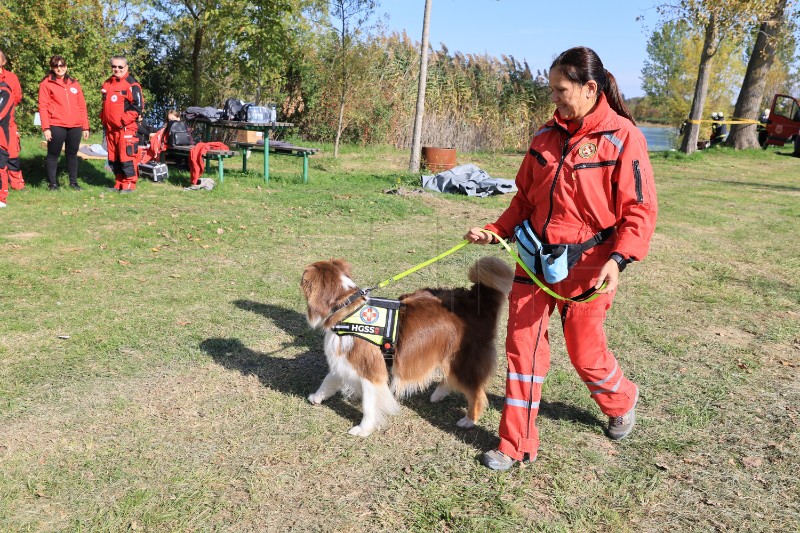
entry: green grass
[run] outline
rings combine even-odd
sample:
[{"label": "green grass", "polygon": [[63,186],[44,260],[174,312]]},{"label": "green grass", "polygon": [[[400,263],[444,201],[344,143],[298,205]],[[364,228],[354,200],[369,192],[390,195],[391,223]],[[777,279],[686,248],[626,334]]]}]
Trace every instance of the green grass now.
[{"label": "green grass", "polygon": [[[298,281],[306,263],[341,256],[352,262],[355,279],[366,286],[384,280],[457,244],[468,227],[493,221],[511,200],[506,195],[482,199],[414,192],[419,178],[406,172],[408,153],[385,147],[344,147],[335,161],[330,146],[311,158],[309,184],[303,184],[299,159],[273,157],[268,185],[256,170],[243,174],[237,158],[226,160],[226,180],[212,191],[184,191],[189,175],[173,171],[167,184],[142,183],[133,196],[106,193],[112,180],[100,161],[81,162],[82,191],[48,192],[43,183],[43,153],[36,139],[24,139],[23,165],[29,187],[10,193],[7,209],[0,210],[0,311],[4,323],[0,345],[0,531],[666,531],[795,531],[800,529],[800,381],[800,245],[796,237],[800,214],[800,160],[780,154],[789,150],[742,152],[722,149],[686,156],[669,152],[653,156],[661,213],[649,258],[627,269],[606,326],[611,348],[642,391],[636,432],[618,444],[603,436],[604,420],[566,358],[557,319],[549,331],[554,354],[539,420],[542,443],[537,463],[505,473],[489,472],[477,463],[478,454],[495,445],[504,388],[502,363],[491,385],[490,407],[476,429],[456,428],[466,403],[457,396],[432,406],[424,393],[407,400],[389,428],[362,440],[345,433],[360,417],[359,405],[336,396],[319,407],[306,402],[326,372],[321,334],[307,328]],[[501,251],[471,246],[380,291],[388,298],[424,285],[463,286],[466,267],[480,255]],[[522,154],[459,154],[459,163],[476,163],[492,176],[514,178]],[[258,154],[248,168],[261,168]]]}]

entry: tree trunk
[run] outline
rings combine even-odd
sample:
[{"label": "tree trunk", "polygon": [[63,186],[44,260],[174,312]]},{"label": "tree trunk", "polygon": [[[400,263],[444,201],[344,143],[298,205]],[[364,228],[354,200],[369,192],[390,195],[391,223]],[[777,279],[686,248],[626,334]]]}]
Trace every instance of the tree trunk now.
[{"label": "tree trunk", "polygon": [[423,23],[422,40],[420,56],[420,69],[418,85],[418,92],[412,140],[411,156],[409,166],[409,171],[413,173],[418,173],[420,169],[421,135],[422,124],[424,113],[425,94],[427,82],[428,48],[429,22],[432,0],[426,0]]},{"label": "tree trunk", "polygon": [[204,27],[201,20],[196,20],[196,27],[194,33],[194,38],[192,54],[192,77],[193,81],[192,98],[192,105],[196,106],[200,106],[201,93],[202,73],[200,62],[200,56],[202,48],[204,35]]},{"label": "tree trunk", "polygon": [[[774,57],[776,41],[775,37],[784,21],[784,13],[788,0],[781,0],[770,18],[761,24],[736,104],[733,117],[737,118],[757,120],[766,83],[767,75],[774,62]],[[739,149],[760,148],[756,124],[733,124],[726,145]]]},{"label": "tree trunk", "polygon": [[342,13],[341,26],[339,32],[341,50],[340,63],[341,86],[339,112],[339,116],[334,143],[334,158],[338,159],[340,141],[343,128],[344,118],[344,112],[347,90],[347,81],[346,50],[348,30],[344,6],[341,10]]},{"label": "tree trunk", "polygon": [[716,15],[712,14],[705,28],[705,37],[698,70],[698,76],[690,113],[690,121],[687,127],[680,149],[683,153],[690,154],[697,150],[697,143],[699,135],[700,123],[692,122],[701,120],[707,95],[710,75],[710,61],[718,49],[719,41],[719,30]]},{"label": "tree trunk", "polygon": [[339,116],[337,128],[334,145],[334,159],[338,158],[339,148],[341,136],[343,128],[344,115],[345,101],[345,95],[343,90],[340,101],[339,112]]}]

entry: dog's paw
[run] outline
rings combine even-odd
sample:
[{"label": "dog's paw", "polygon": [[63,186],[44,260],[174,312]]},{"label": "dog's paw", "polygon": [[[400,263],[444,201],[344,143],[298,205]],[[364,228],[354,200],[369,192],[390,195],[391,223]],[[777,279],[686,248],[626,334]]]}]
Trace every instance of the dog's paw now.
[{"label": "dog's paw", "polygon": [[369,428],[365,428],[360,425],[358,425],[351,428],[348,432],[350,435],[362,437],[367,437],[371,434],[373,430]]},{"label": "dog's paw", "polygon": [[448,388],[441,385],[439,385],[430,396],[430,402],[435,403],[439,402],[443,400],[447,397],[450,392]]},{"label": "dog's paw", "polygon": [[471,428],[475,426],[475,421],[474,421],[469,418],[465,416],[456,423],[458,427],[466,429]]},{"label": "dog's paw", "polygon": [[308,401],[312,404],[317,405],[321,404],[324,399],[324,395],[317,393],[313,393],[315,394],[312,394],[307,397]]}]

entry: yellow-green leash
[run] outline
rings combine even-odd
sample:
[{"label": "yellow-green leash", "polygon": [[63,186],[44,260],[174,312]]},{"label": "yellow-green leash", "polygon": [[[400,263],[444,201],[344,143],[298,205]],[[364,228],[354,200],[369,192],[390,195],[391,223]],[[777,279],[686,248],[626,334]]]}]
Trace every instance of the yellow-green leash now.
[{"label": "yellow-green leash", "polygon": [[375,289],[382,288],[402,278],[415,272],[420,269],[425,267],[457,251],[470,243],[467,239],[465,239],[457,245],[437,256],[415,266],[380,283],[371,289],[367,289],[367,292]]},{"label": "yellow-green leash", "polygon": [[[482,230],[490,234],[499,241],[508,252],[536,284],[546,293],[556,299],[578,303],[591,301],[599,296],[593,288],[585,293],[574,298],[569,298],[561,296],[550,289],[533,274],[518,255],[508,244],[505,240],[495,233],[489,230]],[[376,286],[360,291],[365,295],[373,290],[382,288],[452,254],[470,243],[467,239],[463,239],[460,243],[435,257],[428,260],[381,282]]]},{"label": "yellow-green leash", "polygon": [[[550,289],[534,275],[517,253],[513,250],[503,238],[490,230],[485,229],[481,230],[491,235],[499,241],[502,245],[534,282],[547,294],[557,299],[572,302],[583,303],[591,301],[599,296],[594,288],[574,298],[563,297]],[[601,289],[606,286],[605,281],[601,287]]]}]

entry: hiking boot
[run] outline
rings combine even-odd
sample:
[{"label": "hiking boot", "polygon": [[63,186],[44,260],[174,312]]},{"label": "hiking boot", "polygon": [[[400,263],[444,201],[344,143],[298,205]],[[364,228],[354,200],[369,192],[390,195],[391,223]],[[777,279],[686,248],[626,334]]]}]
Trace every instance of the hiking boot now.
[{"label": "hiking boot", "polygon": [[[520,463],[520,461],[514,459],[500,451],[496,449],[484,453],[481,457],[481,461],[483,465],[493,470],[506,471],[516,464]],[[531,457],[527,454],[521,463],[530,463],[536,461],[536,454]]]},{"label": "hiking boot", "polygon": [[78,183],[70,183],[69,187],[77,191],[81,191],[82,189]]},{"label": "hiking boot", "polygon": [[48,190],[52,191],[59,190],[59,188],[60,188],[58,184],[50,183],[48,186]]},{"label": "hiking boot", "polygon": [[106,190],[109,192],[120,192],[120,189],[119,189],[115,187],[108,187]]},{"label": "hiking boot", "polygon": [[134,192],[134,189],[121,189],[123,190],[119,190],[120,194],[129,194]]},{"label": "hiking boot", "polygon": [[0,200],[0,208],[4,208],[8,206],[7,205],[5,202],[1,202]]},{"label": "hiking boot", "polygon": [[607,430],[608,437],[614,440],[619,440],[627,436],[632,430],[635,424],[635,408],[639,398],[638,386],[637,389],[633,407],[624,415],[616,417],[609,417],[608,429]]}]

